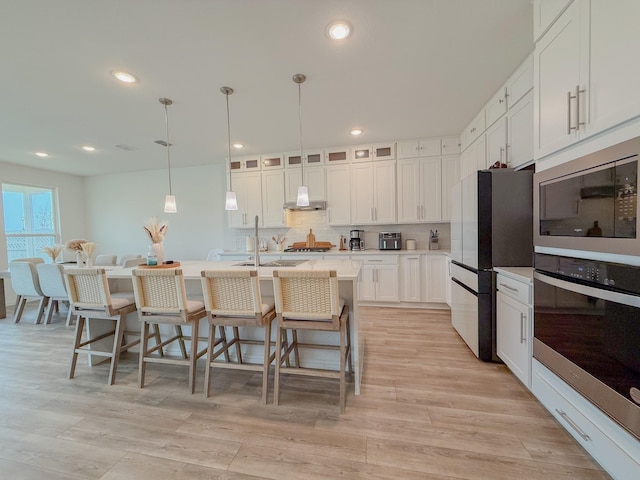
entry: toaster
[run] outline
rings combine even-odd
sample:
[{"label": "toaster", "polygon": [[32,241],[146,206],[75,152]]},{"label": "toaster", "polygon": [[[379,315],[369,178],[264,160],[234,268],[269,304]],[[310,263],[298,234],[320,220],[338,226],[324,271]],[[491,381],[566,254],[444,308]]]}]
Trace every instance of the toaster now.
[{"label": "toaster", "polygon": [[400,250],[402,245],[401,233],[397,232],[379,232],[379,250]]}]

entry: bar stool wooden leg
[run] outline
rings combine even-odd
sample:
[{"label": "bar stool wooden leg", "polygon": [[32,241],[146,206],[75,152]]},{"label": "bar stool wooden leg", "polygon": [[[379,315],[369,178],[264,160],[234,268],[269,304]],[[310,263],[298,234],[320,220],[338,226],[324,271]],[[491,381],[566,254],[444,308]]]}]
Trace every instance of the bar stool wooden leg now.
[{"label": "bar stool wooden leg", "polygon": [[124,337],[124,319],[122,313],[118,318],[115,323],[114,339],[114,343],[111,356],[111,362],[109,375],[108,380],[108,385],[113,385],[115,382],[115,380],[119,358]]},{"label": "bar stool wooden leg", "polygon": [[148,353],[149,324],[143,319],[141,321],[141,337],[139,359],[138,384],[138,388],[143,388],[144,384],[144,380],[146,368],[146,363],[144,360]]},{"label": "bar stool wooden leg", "polygon": [[274,404],[276,407],[279,403],[279,397],[280,375],[280,367],[282,360],[282,336],[281,334],[283,330],[277,325],[278,333],[276,336],[276,357],[274,377]]},{"label": "bar stool wooden leg", "polygon": [[75,331],[73,351],[70,368],[69,375],[69,379],[73,378],[75,371],[78,355],[78,346],[80,345],[85,322],[85,318],[79,315],[77,319]]},{"label": "bar stool wooden leg", "polygon": [[197,370],[196,369],[196,364],[198,357],[197,355],[198,351],[198,341],[199,319],[190,322],[191,330],[191,334],[189,364],[189,385],[190,393],[193,394],[195,390],[195,383]]},{"label": "bar stool wooden leg", "polygon": [[222,346],[223,349],[224,347],[224,354],[226,362],[229,363],[230,361],[230,357],[226,332],[225,326],[221,325],[219,325],[220,338],[220,342]]},{"label": "bar stool wooden leg", "polygon": [[264,349],[263,370],[262,393],[262,398],[263,404],[267,404],[269,370],[271,362],[271,338],[272,324],[273,320],[268,320],[264,328],[265,331],[264,336]]},{"label": "bar stool wooden leg", "polygon": [[236,350],[237,360],[239,364],[243,364],[241,349],[240,337],[238,327],[233,326],[234,339]]},{"label": "bar stool wooden leg", "polygon": [[178,340],[182,356],[183,359],[187,359],[187,353],[183,334],[182,329],[180,325],[175,325],[175,331],[177,336],[179,337]]},{"label": "bar stool wooden leg", "polygon": [[343,414],[345,410],[345,377],[346,349],[345,345],[346,341],[346,335],[345,328],[346,322],[343,322],[340,329],[340,410]]}]

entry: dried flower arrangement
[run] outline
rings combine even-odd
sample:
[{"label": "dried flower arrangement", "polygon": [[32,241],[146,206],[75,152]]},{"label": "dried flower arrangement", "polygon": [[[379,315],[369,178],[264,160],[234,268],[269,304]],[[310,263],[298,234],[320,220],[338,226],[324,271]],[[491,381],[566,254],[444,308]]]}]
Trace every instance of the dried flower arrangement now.
[{"label": "dried flower arrangement", "polygon": [[91,258],[95,250],[96,246],[96,244],[92,242],[85,242],[81,244],[80,245],[83,252],[87,257],[87,258]]},{"label": "dried flower arrangement", "polygon": [[73,239],[71,240],[70,240],[65,243],[65,247],[70,250],[77,252],[83,252],[82,244],[87,243],[87,240],[83,239]]},{"label": "dried flower arrangement", "polygon": [[64,246],[60,244],[56,244],[51,247],[43,247],[42,251],[46,254],[51,258],[52,262],[55,262],[56,259],[62,250]]},{"label": "dried flower arrangement", "polygon": [[152,217],[148,223],[143,227],[153,244],[154,243],[163,243],[168,227],[168,223],[159,223],[156,217]]}]

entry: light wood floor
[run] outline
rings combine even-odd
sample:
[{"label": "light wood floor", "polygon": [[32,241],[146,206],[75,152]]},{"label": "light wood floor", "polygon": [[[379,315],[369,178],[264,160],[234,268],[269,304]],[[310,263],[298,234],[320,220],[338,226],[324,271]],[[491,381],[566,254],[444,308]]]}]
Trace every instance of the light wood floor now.
[{"label": "light wood floor", "polygon": [[362,396],[348,395],[346,414],[339,416],[337,380],[285,377],[280,407],[260,404],[260,374],[253,372],[221,372],[213,381],[212,397],[205,399],[202,394],[204,364],[199,371],[195,396],[187,393],[187,369],[175,366],[151,365],[147,371],[147,387],[137,389],[137,354],[123,354],[115,386],[106,386],[107,366],[87,367],[86,357],[80,359],[74,380],[67,379],[73,328],[64,326],[64,311],[54,317],[52,325],[32,325],[33,311],[27,312],[19,325],[9,317],[0,322],[0,479],[96,479],[109,480],[132,479],[281,479],[408,479],[528,479],[604,479],[609,478],[503,365],[479,363],[450,326],[448,311],[366,308],[363,312],[367,348]]}]

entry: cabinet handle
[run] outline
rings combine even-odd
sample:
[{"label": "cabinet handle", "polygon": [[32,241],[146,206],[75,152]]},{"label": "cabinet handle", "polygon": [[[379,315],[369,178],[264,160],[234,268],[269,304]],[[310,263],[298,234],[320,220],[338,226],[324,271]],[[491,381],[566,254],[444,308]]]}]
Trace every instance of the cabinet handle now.
[{"label": "cabinet handle", "polygon": [[564,411],[557,409],[554,410],[575,430],[585,441],[589,441],[591,440],[590,436],[585,433]]},{"label": "cabinet handle", "polygon": [[417,204],[416,209],[417,219],[419,220],[421,218],[420,215],[420,206],[418,205]]},{"label": "cabinet handle", "polygon": [[500,151],[499,160],[500,163],[504,163],[503,161],[504,147],[501,146],[499,150]]},{"label": "cabinet handle", "polygon": [[571,130],[575,129],[571,126],[571,99],[573,98],[570,91],[567,94],[567,135],[571,135]]},{"label": "cabinet handle", "polygon": [[377,219],[377,208],[375,207],[374,206],[373,211],[374,215],[373,220],[376,221]]},{"label": "cabinet handle", "polygon": [[518,289],[502,283],[500,283],[499,286],[503,287],[511,291],[516,292],[518,291]]},{"label": "cabinet handle", "polygon": [[525,315],[522,313],[520,313],[520,319],[521,337],[520,342],[521,344],[526,342],[525,333]]},{"label": "cabinet handle", "polygon": [[577,118],[576,131],[581,125],[585,125],[585,121],[581,122],[580,119],[581,108],[580,107],[580,94],[585,92],[585,89],[580,89],[580,85],[576,85],[576,92],[575,99],[576,97],[577,114]]}]

